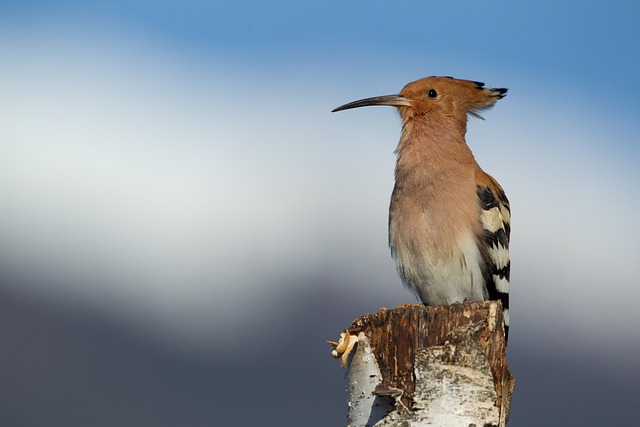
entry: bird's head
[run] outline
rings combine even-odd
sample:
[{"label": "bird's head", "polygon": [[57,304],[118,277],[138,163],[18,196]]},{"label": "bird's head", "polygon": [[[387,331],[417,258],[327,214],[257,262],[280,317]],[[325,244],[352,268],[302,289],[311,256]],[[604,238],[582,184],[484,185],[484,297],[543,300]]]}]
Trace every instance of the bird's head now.
[{"label": "bird's head", "polygon": [[399,94],[374,97],[356,101],[334,108],[333,112],[354,108],[373,105],[384,105],[397,107],[404,121],[410,120],[417,116],[446,117],[464,124],[468,114],[480,118],[479,112],[494,105],[497,100],[505,96],[507,89],[503,88],[494,89],[484,87],[484,83],[466,80],[461,80],[448,77],[428,77],[407,84]]}]

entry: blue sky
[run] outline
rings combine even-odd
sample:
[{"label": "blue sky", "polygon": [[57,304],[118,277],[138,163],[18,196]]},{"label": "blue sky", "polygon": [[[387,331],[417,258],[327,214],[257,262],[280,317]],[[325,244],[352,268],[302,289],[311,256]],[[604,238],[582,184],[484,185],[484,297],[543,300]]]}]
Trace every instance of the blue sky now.
[{"label": "blue sky", "polygon": [[[266,346],[296,321],[286,316],[292,303],[330,308],[313,325],[325,335],[304,342],[312,347],[367,311],[414,301],[396,276],[386,243],[387,208],[393,183],[393,153],[399,134],[399,120],[392,108],[374,108],[331,114],[331,108],[358,98],[395,93],[409,81],[428,75],[452,75],[510,89],[507,97],[469,126],[468,141],[479,163],[502,183],[513,205],[511,365],[524,389],[513,410],[524,420],[534,408],[525,404],[545,362],[552,359],[560,373],[580,365],[618,379],[639,377],[640,343],[628,342],[640,323],[634,304],[640,295],[635,267],[640,230],[637,224],[640,90],[636,81],[640,67],[639,6],[632,2],[442,2],[324,2],[316,5],[297,2],[20,2],[0,5],[0,197],[6,206],[0,213],[0,261],[7,277],[0,290],[28,307],[35,300],[40,310],[87,313],[155,348],[148,360],[164,355],[207,364],[210,373]],[[322,369],[337,375],[324,387],[339,394],[343,385],[338,368],[321,357]],[[29,350],[16,342],[17,365],[4,368],[16,372],[36,369],[22,360]],[[39,420],[6,406],[1,410],[28,425],[38,425]],[[21,336],[25,324],[3,322],[5,336]],[[78,358],[77,352],[52,345],[63,361]],[[25,389],[42,387],[17,376],[11,385]],[[15,309],[16,317],[31,325],[30,311]],[[46,329],[30,331],[41,346]],[[81,318],[60,329],[71,335]],[[119,425],[137,425],[127,418],[115,419]],[[343,414],[340,407],[319,425]],[[70,425],[63,408],[56,419]],[[220,341],[236,351],[220,353]],[[72,399],[55,404],[73,409]],[[43,397],[42,414],[50,411]]]}]

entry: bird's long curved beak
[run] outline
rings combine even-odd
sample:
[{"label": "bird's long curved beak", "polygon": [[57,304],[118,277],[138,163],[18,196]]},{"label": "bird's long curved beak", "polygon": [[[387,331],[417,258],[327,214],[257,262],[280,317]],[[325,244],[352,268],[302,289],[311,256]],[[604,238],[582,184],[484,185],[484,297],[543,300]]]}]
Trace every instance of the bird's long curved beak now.
[{"label": "bird's long curved beak", "polygon": [[334,112],[355,108],[367,106],[379,105],[388,106],[411,106],[411,101],[398,94],[394,95],[390,95],[373,97],[359,100],[345,104],[336,108],[331,111]]}]

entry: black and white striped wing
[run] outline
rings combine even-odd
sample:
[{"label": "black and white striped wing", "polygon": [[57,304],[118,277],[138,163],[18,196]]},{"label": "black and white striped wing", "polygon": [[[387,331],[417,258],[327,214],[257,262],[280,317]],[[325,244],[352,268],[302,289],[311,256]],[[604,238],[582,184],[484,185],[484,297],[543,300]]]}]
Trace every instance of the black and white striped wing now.
[{"label": "black and white striped wing", "polygon": [[496,184],[491,187],[478,187],[477,193],[481,208],[481,220],[483,231],[480,244],[484,263],[483,274],[489,300],[500,300],[504,309],[505,329],[505,337],[508,337],[509,315],[509,292],[510,270],[509,244],[510,234],[510,204],[503,190]]}]

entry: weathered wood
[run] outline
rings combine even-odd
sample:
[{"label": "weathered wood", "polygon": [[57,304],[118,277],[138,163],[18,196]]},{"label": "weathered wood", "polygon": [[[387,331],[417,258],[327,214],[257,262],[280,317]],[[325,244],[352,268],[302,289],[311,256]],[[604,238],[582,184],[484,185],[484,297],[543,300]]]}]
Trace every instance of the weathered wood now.
[{"label": "weathered wood", "polygon": [[349,395],[349,425],[353,427],[397,425],[406,422],[414,426],[440,425],[447,426],[506,426],[514,383],[507,364],[501,304],[496,301],[481,301],[449,306],[434,306],[412,305],[365,315],[355,320],[340,340],[345,343],[357,341],[348,359],[347,372]]}]

